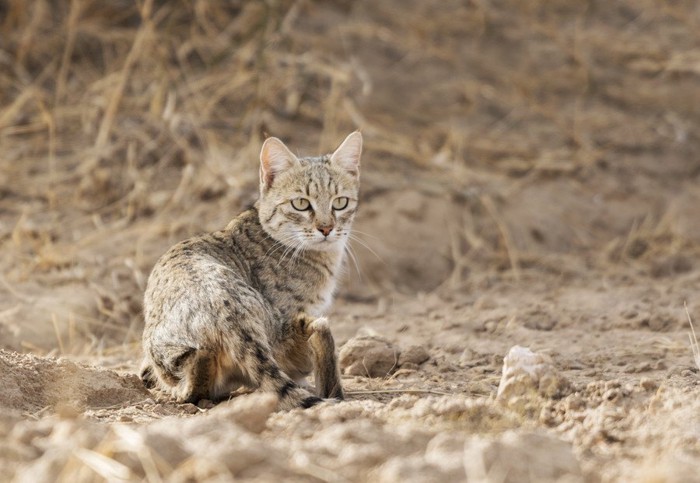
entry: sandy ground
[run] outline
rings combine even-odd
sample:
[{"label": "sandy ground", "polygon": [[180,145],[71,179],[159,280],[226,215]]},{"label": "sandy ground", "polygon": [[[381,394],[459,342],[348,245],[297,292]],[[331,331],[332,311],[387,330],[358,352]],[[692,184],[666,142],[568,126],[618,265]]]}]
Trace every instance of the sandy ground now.
[{"label": "sandy ground", "polygon": [[[0,3],[4,44],[0,43],[0,325],[0,472],[7,481],[369,481],[392,482],[700,481],[700,356],[694,360],[688,318],[700,322],[700,118],[698,114],[700,15],[696,2],[604,1],[359,2],[143,2],[141,12],[129,2],[68,2],[62,6],[40,0]],[[177,240],[222,226],[256,197],[257,152],[264,135],[278,135],[303,154],[330,150],[354,128],[361,128],[366,141],[356,244],[330,317],[342,361],[347,401],[280,413],[266,394],[238,394],[222,404],[179,405],[147,392],[134,375],[140,359],[141,303],[145,281],[156,258]]]},{"label": "sandy ground", "polygon": [[[698,370],[692,360],[682,308],[676,302],[700,283],[698,273],[662,283],[637,276],[576,277],[568,282],[525,272],[519,282],[493,275],[468,292],[450,291],[408,297],[399,295],[363,302],[339,301],[333,315],[333,327],[343,351],[360,340],[372,341],[359,370],[345,357],[344,364],[353,375],[344,375],[348,401],[305,410],[275,412],[275,397],[259,394],[241,395],[214,407],[173,404],[148,393],[133,374],[135,360],[130,353],[82,360],[117,368],[117,372],[65,361],[2,353],[4,391],[0,402],[5,408],[2,425],[4,474],[15,474],[18,481],[53,481],[59,474],[64,480],[188,478],[203,480],[234,477],[259,481],[283,476],[294,481],[577,481],[695,481],[700,453],[698,436]],[[527,377],[497,397],[505,354],[517,344],[550,358],[549,383]]]}]

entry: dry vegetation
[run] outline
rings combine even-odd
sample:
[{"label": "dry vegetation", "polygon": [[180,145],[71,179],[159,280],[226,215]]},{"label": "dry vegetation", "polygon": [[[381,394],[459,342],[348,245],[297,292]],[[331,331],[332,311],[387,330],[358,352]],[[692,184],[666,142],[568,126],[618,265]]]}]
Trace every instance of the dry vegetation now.
[{"label": "dry vegetation", "polygon": [[[54,371],[46,360],[2,352],[3,387],[18,387],[2,396],[0,465],[4,473],[27,481],[238,477],[333,481],[361,480],[414,481],[478,478],[481,470],[462,464],[486,445],[509,461],[541,461],[525,448],[538,447],[573,463],[557,468],[538,463],[544,473],[522,473],[527,466],[491,469],[518,481],[551,479],[693,481],[700,462],[697,347],[687,345],[688,320],[700,319],[700,110],[700,11],[695,0],[664,2],[653,0],[334,1],[72,0],[0,0],[0,317],[0,342],[5,349],[67,358],[132,373],[138,362],[143,287],[153,262],[170,244],[197,232],[218,228],[256,197],[258,148],[266,135],[277,135],[304,154],[331,150],[349,130],[362,129],[366,142],[363,170],[363,207],[357,223],[359,267],[351,267],[331,318],[340,344],[368,325],[406,355],[418,345],[430,354],[426,363],[399,357],[386,378],[347,376],[351,402],[310,411],[275,415],[261,399],[258,426],[245,427],[251,413],[246,400],[210,411],[155,400],[124,375],[122,389],[99,385],[103,373],[62,362]],[[504,354],[515,343],[548,353],[570,383],[566,392],[503,405],[494,401]],[[210,458],[203,450],[219,438],[229,446]]]}]

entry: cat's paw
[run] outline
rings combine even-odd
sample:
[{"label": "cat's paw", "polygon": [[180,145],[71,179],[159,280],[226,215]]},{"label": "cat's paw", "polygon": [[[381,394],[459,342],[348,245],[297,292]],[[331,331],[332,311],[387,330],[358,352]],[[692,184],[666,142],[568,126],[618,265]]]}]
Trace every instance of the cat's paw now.
[{"label": "cat's paw", "polygon": [[315,320],[310,324],[310,328],[312,332],[323,332],[330,331],[330,325],[328,319],[325,317],[320,317]]},{"label": "cat's paw", "polygon": [[296,331],[308,338],[313,334],[318,332],[323,333],[330,332],[330,325],[328,319],[325,317],[321,317],[313,319],[307,315],[301,314],[295,320]]}]

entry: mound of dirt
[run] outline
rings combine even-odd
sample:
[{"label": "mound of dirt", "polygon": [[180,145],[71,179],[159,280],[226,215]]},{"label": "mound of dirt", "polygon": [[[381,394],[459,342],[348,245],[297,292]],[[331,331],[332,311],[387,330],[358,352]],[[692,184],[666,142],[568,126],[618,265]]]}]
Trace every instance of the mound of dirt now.
[{"label": "mound of dirt", "polygon": [[99,368],[86,366],[64,359],[45,358],[0,349],[0,385],[4,388],[0,394],[0,407],[9,410],[33,413],[45,409],[68,411],[72,410],[80,411],[133,404],[151,397],[139,378],[134,374],[120,375],[113,371]]}]

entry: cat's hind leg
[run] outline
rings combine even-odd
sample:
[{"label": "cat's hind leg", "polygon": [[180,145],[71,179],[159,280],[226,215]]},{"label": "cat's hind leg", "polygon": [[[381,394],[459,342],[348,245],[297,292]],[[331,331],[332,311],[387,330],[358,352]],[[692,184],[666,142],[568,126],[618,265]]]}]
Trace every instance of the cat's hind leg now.
[{"label": "cat's hind leg", "polygon": [[145,357],[139,370],[139,376],[142,381],[144,385],[147,389],[153,389],[157,387],[158,381],[156,374],[154,373],[154,369],[152,363],[148,358]]},{"label": "cat's hind leg", "polygon": [[150,388],[157,387],[167,393],[171,394],[178,402],[195,404],[202,399],[209,399],[216,396],[213,392],[214,372],[215,368],[214,354],[209,349],[198,349],[186,346],[168,346],[160,349],[157,356],[149,363],[144,363],[141,370],[141,377],[145,385]]}]

